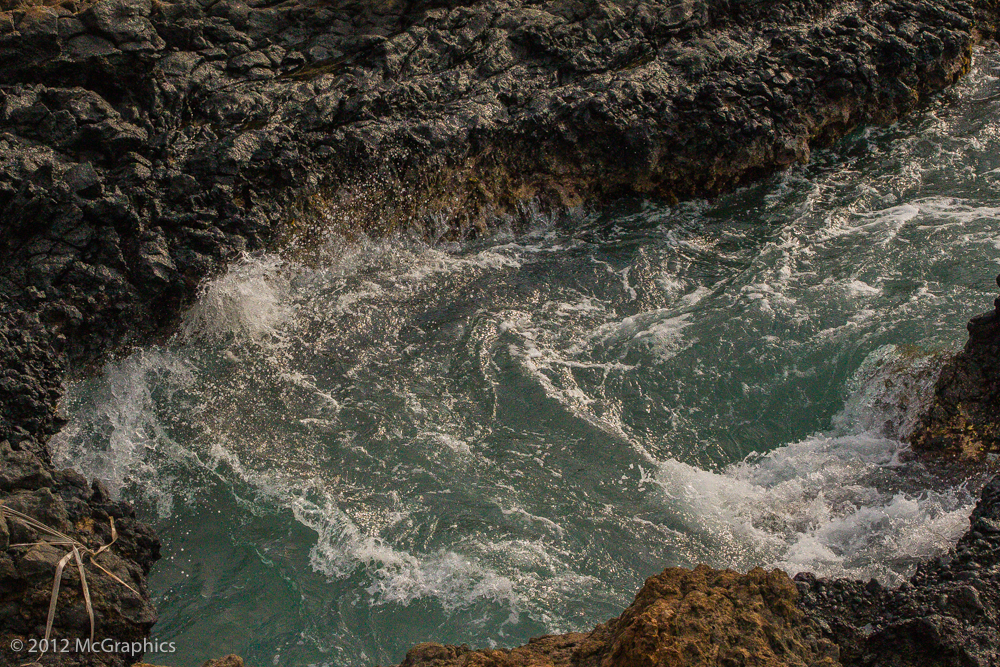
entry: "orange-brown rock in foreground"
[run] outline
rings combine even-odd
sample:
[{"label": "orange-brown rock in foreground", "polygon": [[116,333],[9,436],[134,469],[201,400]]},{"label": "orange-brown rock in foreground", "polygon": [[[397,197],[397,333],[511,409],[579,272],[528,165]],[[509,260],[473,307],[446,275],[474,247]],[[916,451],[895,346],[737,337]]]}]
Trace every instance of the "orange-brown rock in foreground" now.
[{"label": "orange-brown rock in foreground", "polygon": [[[234,654],[220,658],[209,660],[204,663],[201,667],[246,667],[246,666],[242,658]],[[158,667],[158,666],[147,663],[137,663],[131,667]]]},{"label": "orange-brown rock in foreground", "polygon": [[547,636],[534,639],[524,646],[510,650],[480,650],[430,643],[420,644],[409,651],[401,667],[698,667],[702,666],[807,667],[838,667],[839,649],[821,636],[797,605],[799,594],[794,583],[780,570],[767,571],[757,568],[744,575],[729,570],[721,571],[702,565],[694,569],[670,568],[648,579],[634,601],[621,616],[595,628],[592,632]]}]

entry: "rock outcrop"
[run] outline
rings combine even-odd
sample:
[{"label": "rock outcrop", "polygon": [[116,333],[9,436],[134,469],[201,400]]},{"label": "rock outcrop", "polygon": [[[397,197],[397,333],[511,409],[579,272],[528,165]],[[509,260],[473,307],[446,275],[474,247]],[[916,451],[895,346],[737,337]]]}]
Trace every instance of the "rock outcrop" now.
[{"label": "rock outcrop", "polygon": [[[671,198],[710,195],[808,158],[810,146],[831,141],[859,124],[891,121],[968,70],[972,44],[995,33],[997,9],[991,1],[898,0],[850,2],[842,0],[409,0],[405,1],[129,0],[36,4],[3,0],[0,13],[0,493],[0,499],[95,550],[110,541],[110,517],[116,518],[119,540],[100,557],[131,589],[88,569],[99,634],[124,641],[145,634],[154,618],[142,579],[157,553],[155,536],[103,490],[52,467],[44,443],[60,426],[54,408],[68,373],[86,373],[115,349],[165,333],[206,275],[240,253],[331,227],[347,234],[408,229],[429,239],[476,235],[498,216],[516,216],[527,201],[558,208],[635,193]],[[9,664],[27,661],[10,653],[11,641],[42,636],[58,554],[15,522],[0,522],[0,657]],[[69,566],[54,618],[53,637],[80,637],[88,623]],[[124,665],[137,656],[125,652],[40,656],[41,663]]]},{"label": "rock outcrop", "polygon": [[838,667],[839,650],[798,607],[799,591],[785,573],[757,568],[744,575],[700,566],[692,570],[672,567],[647,580],[634,601],[621,616],[597,627],[592,632],[540,637],[519,648],[508,650],[480,650],[429,643],[418,645],[408,653],[400,667],[526,667],[540,665],[555,667],[696,667],[752,665],[763,667]]},{"label": "rock outcrop", "polygon": [[[205,662],[201,667],[245,667],[245,664],[242,658],[236,655],[229,655],[224,657],[216,659],[212,659]],[[133,666],[136,667],[156,667],[158,666],[145,663],[139,663]]]},{"label": "rock outcrop", "polygon": [[[994,301],[995,309],[974,318],[968,323],[969,338],[963,350],[947,361],[935,386],[935,393],[927,412],[910,438],[915,450],[928,455],[977,460],[986,455],[1000,453],[1000,296]],[[1000,275],[996,282],[1000,286]]]}]

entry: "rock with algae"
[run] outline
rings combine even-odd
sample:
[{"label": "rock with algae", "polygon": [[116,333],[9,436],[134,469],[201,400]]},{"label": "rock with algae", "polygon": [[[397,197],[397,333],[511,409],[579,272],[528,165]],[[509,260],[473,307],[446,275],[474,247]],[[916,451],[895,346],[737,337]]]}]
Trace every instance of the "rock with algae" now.
[{"label": "rock with algae", "polygon": [[838,647],[826,639],[798,607],[799,592],[791,579],[782,571],[756,568],[745,574],[699,566],[694,569],[670,568],[648,579],[631,606],[620,616],[588,632],[546,636],[534,639],[524,646],[510,650],[480,650],[430,643],[421,644],[410,650],[400,667],[703,667],[711,666],[798,667],[834,667],[840,664]]}]

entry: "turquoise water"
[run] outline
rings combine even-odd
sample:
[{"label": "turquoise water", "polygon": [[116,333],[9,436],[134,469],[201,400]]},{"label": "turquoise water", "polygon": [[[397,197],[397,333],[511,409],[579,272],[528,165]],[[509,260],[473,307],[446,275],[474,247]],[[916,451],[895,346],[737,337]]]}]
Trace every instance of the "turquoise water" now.
[{"label": "turquoise water", "polygon": [[331,238],[308,263],[280,255],[249,256],[207,286],[174,340],[108,365],[101,376],[73,384],[61,408],[71,422],[52,443],[57,462],[106,480],[114,492],[135,502],[164,538],[163,557],[150,578],[161,618],[152,635],[177,645],[177,654],[146,656],[153,662],[184,667],[234,651],[255,665],[365,665],[397,663],[420,640],[511,647],[537,634],[586,629],[621,612],[645,578],[667,566],[701,563],[744,570],[760,565],[899,583],[922,559],[946,549],[966,528],[975,485],[950,487],[929,480],[900,442],[933,380],[933,355],[962,343],[967,317],[991,306],[1000,256],[1000,93],[996,55],[981,53],[967,82],[897,127],[861,130],[804,166],[715,201],[668,206],[638,200],[555,224],[539,217],[530,233],[435,248],[404,237],[347,244]]}]

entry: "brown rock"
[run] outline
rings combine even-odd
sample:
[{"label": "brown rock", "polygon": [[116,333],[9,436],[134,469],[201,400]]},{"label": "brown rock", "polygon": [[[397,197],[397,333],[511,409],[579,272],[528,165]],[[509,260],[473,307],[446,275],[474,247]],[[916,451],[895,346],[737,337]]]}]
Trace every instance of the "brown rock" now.
[{"label": "brown rock", "polygon": [[[202,667],[246,667],[242,658],[234,654],[233,654],[217,659],[212,659],[205,662]],[[132,667],[161,667],[153,664],[143,662],[134,664]]]},{"label": "brown rock", "polygon": [[245,667],[245,664],[242,658],[236,655],[229,655],[224,657],[207,661],[202,667]]},{"label": "brown rock", "polygon": [[821,637],[797,605],[799,594],[793,582],[780,570],[767,571],[757,568],[744,575],[729,570],[719,571],[703,565],[691,570],[673,567],[647,580],[631,606],[619,617],[599,626],[589,634],[574,633],[536,638],[524,646],[510,650],[470,650],[466,648],[426,643],[413,647],[400,667],[698,667],[702,666],[807,667],[838,667],[839,651],[835,645]]}]

